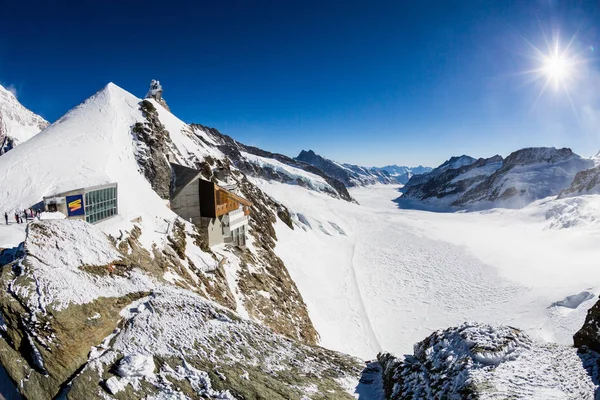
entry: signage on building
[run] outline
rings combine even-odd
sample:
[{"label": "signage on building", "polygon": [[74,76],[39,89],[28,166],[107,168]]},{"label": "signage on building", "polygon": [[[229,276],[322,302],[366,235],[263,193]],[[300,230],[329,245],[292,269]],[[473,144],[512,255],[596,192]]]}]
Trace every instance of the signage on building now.
[{"label": "signage on building", "polygon": [[82,216],[86,213],[84,212],[83,195],[73,195],[71,196],[66,196],[66,200],[68,215],[69,217],[74,216]]}]

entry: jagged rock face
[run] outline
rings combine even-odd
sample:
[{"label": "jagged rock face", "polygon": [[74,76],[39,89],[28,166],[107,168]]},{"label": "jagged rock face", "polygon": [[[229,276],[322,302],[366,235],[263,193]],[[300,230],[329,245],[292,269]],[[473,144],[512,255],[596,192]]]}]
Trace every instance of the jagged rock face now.
[{"label": "jagged rock face", "polygon": [[471,158],[467,156],[457,157],[453,157],[437,169],[428,174],[413,177],[409,182],[404,189],[404,197],[411,199],[426,200],[433,197],[438,198],[455,197],[464,193],[474,186],[483,181],[502,165],[502,158],[498,155],[487,159],[482,158],[471,162]]},{"label": "jagged rock face", "polygon": [[[360,362],[352,357],[301,343],[275,334],[264,326],[241,318],[233,312],[203,298],[203,283],[190,279],[169,283],[163,279],[165,270],[175,268],[188,269],[181,258],[187,253],[181,246],[191,246],[188,235],[178,230],[170,241],[174,246],[163,251],[164,258],[150,257],[137,241],[141,232],[110,240],[98,229],[82,221],[61,220],[31,223],[25,244],[28,254],[2,270],[0,277],[0,310],[2,317],[0,360],[26,398],[51,399],[61,395],[68,399],[105,398],[110,394],[122,399],[136,399],[156,396],[160,398],[263,398],[276,399],[301,398],[306,387],[315,389],[317,398],[352,399],[336,380],[356,378],[360,372]],[[74,252],[66,252],[64,248],[76,238],[82,245]]]},{"label": "jagged rock face", "polygon": [[413,355],[397,358],[387,353],[379,354],[378,359],[384,370],[384,387],[387,399],[497,399],[502,398],[519,399],[542,398],[563,398],[594,399],[597,379],[595,365],[599,359],[596,353],[578,354],[575,348],[553,344],[533,342],[523,331],[507,326],[492,326],[474,323],[466,323],[460,326],[436,332],[415,346]]},{"label": "jagged rock face", "polygon": [[578,172],[569,187],[560,192],[558,198],[564,198],[577,195],[586,194],[595,194],[600,193],[600,165],[593,168]]},{"label": "jagged rock face", "polygon": [[[290,276],[284,264],[275,254],[274,250],[276,237],[273,225],[276,221],[277,215],[289,215],[284,206],[275,202],[247,180],[243,173],[231,170],[230,159],[241,159],[236,147],[242,145],[234,141],[235,145],[217,145],[229,157],[222,160],[216,160],[208,156],[202,161],[195,156],[188,156],[188,163],[202,171],[204,179],[214,180],[213,167],[223,168],[234,180],[244,196],[254,204],[250,217],[250,233],[255,239],[256,252],[232,250],[235,257],[227,255],[228,261],[238,266],[237,277],[240,290],[244,298],[243,306],[253,319],[263,323],[276,332],[309,344],[316,344],[318,335],[309,317],[306,306],[299,291]],[[149,101],[143,101],[140,105],[147,122],[143,124],[137,124],[132,128],[140,144],[137,155],[137,159],[142,171],[156,192],[164,199],[169,199],[171,178],[171,171],[166,154],[171,154],[174,158],[184,159],[173,143],[156,110]],[[234,309],[236,305],[230,292],[223,271],[216,270],[213,274],[202,274],[187,281],[198,279],[205,282],[201,294],[216,301],[225,306]],[[194,134],[192,126],[188,133],[191,139],[201,141],[206,139]],[[232,139],[216,133],[213,138],[223,136],[231,143]],[[204,250],[210,252],[207,246],[203,246]],[[174,243],[183,243],[178,238]],[[265,297],[263,293],[269,293],[269,298]],[[216,147],[213,141],[209,146]],[[180,272],[181,268],[172,267]],[[203,239],[197,234],[197,240]]]},{"label": "jagged rock face", "polygon": [[329,176],[344,183],[348,187],[380,183],[396,183],[394,179],[385,171],[368,170],[365,168],[354,165],[343,164],[339,164],[318,155],[311,150],[307,151],[302,150],[296,158],[296,160],[309,164],[319,169]]},{"label": "jagged rock face", "polygon": [[31,138],[49,125],[49,123],[41,117],[22,106],[13,94],[0,85],[0,155]]},{"label": "jagged rock face", "polygon": [[170,199],[171,171],[167,156],[168,153],[167,144],[170,141],[168,132],[159,120],[155,107],[148,101],[145,100],[140,103],[140,107],[147,122],[143,123],[136,123],[132,129],[138,141],[138,150],[136,157],[142,172],[151,184],[153,188],[162,199]]},{"label": "jagged rock face", "polygon": [[[242,196],[253,203],[249,221],[250,228],[249,233],[253,238],[256,254],[246,249],[233,249],[238,267],[238,280],[239,290],[245,299],[244,306],[251,317],[269,327],[274,331],[308,344],[317,344],[318,335],[308,314],[307,307],[295,283],[290,276],[284,263],[275,253],[276,237],[274,225],[278,217],[285,222],[290,220],[289,212],[286,207],[276,202],[254,185],[240,171],[232,171],[228,163],[219,163],[219,168],[224,168],[236,183]],[[211,174],[206,179],[214,179]]]},{"label": "jagged rock face", "polygon": [[574,334],[574,345],[578,348],[586,347],[597,352],[600,352],[600,300],[588,310],[585,322],[581,329]]},{"label": "jagged rock face", "polygon": [[[258,166],[245,160],[240,152],[243,151],[258,156],[273,159],[284,164],[315,174],[324,179],[334,189],[330,194],[348,201],[353,200],[344,184],[338,180],[331,177],[319,169],[309,164],[295,160],[284,155],[273,153],[254,147],[245,145],[236,141],[230,137],[221,133],[216,129],[197,124],[192,124],[192,128],[196,128],[208,135],[218,144],[218,148],[228,157],[235,166],[243,172],[251,176],[288,183],[290,183],[290,177],[268,168]],[[302,181],[297,183],[302,185]]]}]

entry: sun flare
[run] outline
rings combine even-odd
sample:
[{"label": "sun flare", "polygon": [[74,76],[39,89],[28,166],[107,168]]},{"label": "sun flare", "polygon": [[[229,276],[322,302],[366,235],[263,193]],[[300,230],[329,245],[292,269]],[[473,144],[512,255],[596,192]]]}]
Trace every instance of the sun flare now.
[{"label": "sun flare", "polygon": [[556,53],[545,58],[543,67],[542,68],[543,73],[545,74],[547,78],[555,83],[559,83],[563,81],[568,78],[571,72],[571,68],[569,60],[563,55]]}]

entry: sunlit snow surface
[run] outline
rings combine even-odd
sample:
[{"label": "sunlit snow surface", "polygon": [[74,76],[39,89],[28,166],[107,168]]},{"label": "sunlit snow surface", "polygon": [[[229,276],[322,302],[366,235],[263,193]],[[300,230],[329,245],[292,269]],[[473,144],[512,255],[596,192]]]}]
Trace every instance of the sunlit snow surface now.
[{"label": "sunlit snow surface", "polygon": [[[600,285],[600,272],[598,268],[600,227],[588,221],[568,229],[554,229],[557,217],[547,213],[563,201],[539,201],[521,210],[500,209],[473,213],[439,213],[398,209],[393,201],[399,194],[394,186],[374,186],[352,189],[351,194],[361,205],[337,200],[292,186],[255,180],[262,190],[290,208],[296,226],[293,232],[282,223],[277,226],[278,243],[276,251],[287,265],[309,308],[310,315],[323,340],[321,345],[370,359],[381,349],[399,354],[412,353],[412,346],[436,330],[470,321],[517,326],[536,339],[572,344],[572,335],[582,326],[587,309],[595,303]],[[554,303],[587,290],[595,295],[574,307],[564,307]],[[599,200],[590,195],[585,201],[590,210]],[[586,208],[582,207],[578,211],[586,215]]]}]

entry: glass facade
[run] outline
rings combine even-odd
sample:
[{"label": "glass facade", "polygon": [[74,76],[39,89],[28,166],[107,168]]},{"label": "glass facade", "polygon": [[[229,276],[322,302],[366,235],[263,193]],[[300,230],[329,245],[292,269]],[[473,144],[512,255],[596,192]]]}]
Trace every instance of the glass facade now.
[{"label": "glass facade", "polygon": [[85,207],[86,221],[92,224],[111,217],[117,214],[117,187],[109,187],[102,189],[91,191],[85,193]]}]

